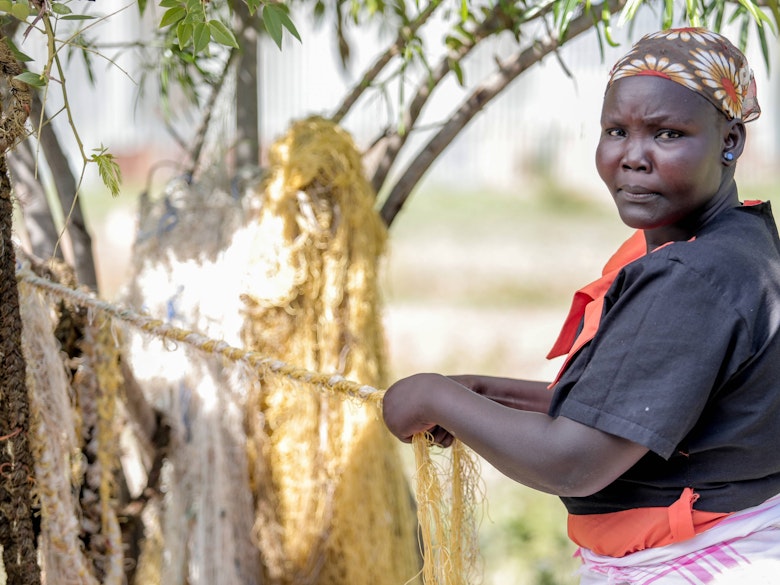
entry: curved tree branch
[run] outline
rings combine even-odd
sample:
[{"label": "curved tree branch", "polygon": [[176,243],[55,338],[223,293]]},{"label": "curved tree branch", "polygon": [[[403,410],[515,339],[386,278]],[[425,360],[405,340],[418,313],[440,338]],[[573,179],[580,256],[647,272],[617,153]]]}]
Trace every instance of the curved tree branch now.
[{"label": "curved tree branch", "polygon": [[190,166],[184,173],[188,178],[188,183],[191,183],[199,167],[201,160],[200,160],[206,137],[215,109],[216,101],[220,94],[225,81],[235,61],[239,55],[239,51],[231,47],[228,57],[220,74],[218,82],[211,87],[211,93],[205,106],[201,122],[195,134],[193,147],[189,150]]},{"label": "curved tree branch", "polygon": [[[379,193],[385,182],[390,169],[393,165],[416,123],[424,106],[432,94],[434,89],[452,69],[452,63],[463,59],[481,42],[488,37],[521,24],[505,13],[501,2],[494,7],[488,16],[471,34],[469,41],[462,44],[458,49],[447,54],[419,87],[403,116],[402,127],[407,130],[403,133],[396,131],[388,132],[372,145],[372,150],[380,146],[382,150],[372,177],[371,182],[375,193]],[[541,3],[541,8],[528,15],[526,22],[543,17],[548,13],[552,6],[552,0]]]},{"label": "curved tree branch", "polygon": [[[412,190],[419,182],[435,160],[473,118],[480,111],[493,99],[501,93],[515,78],[549,54],[557,50],[563,43],[560,39],[548,37],[536,41],[529,47],[499,65],[498,71],[474,90],[467,99],[413,159],[387,197],[381,209],[381,215],[386,225],[390,225],[410,195]],[[571,21],[565,41],[570,40],[595,26],[593,17],[586,12]],[[621,10],[627,0],[607,0],[606,5],[611,14]]]},{"label": "curved tree branch", "polygon": [[400,28],[396,39],[365,73],[363,77],[358,84],[354,86],[344,99],[331,118],[334,122],[339,123],[348,113],[364,92],[378,76],[389,62],[400,53],[409,41],[415,34],[429,19],[441,4],[443,0],[432,0],[418,16],[408,25]]}]

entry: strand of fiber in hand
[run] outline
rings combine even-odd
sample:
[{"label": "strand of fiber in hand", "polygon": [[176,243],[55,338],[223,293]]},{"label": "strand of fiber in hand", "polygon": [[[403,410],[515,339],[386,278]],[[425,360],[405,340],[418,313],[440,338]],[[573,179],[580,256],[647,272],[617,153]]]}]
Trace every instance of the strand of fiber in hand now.
[{"label": "strand of fiber in hand", "polygon": [[[416,463],[415,488],[419,526],[419,545],[423,559],[422,578],[425,585],[467,585],[474,576],[478,556],[475,510],[479,469],[474,454],[456,440],[446,457],[431,457],[432,436],[419,434],[413,438],[413,449]],[[327,391],[351,400],[381,406],[383,391],[367,385],[362,385],[338,375],[310,371],[258,353],[233,346],[223,341],[210,338],[195,331],[178,328],[162,320],[99,299],[90,293],[71,288],[37,275],[26,264],[17,268],[17,279],[44,292],[48,295],[86,309],[93,318],[95,313],[107,314],[113,321],[124,322],[152,337],[188,346],[205,353],[220,356],[229,362],[246,365],[261,381],[269,376],[280,376],[303,384],[316,391]],[[409,579],[408,583],[414,582],[418,575]]]}]

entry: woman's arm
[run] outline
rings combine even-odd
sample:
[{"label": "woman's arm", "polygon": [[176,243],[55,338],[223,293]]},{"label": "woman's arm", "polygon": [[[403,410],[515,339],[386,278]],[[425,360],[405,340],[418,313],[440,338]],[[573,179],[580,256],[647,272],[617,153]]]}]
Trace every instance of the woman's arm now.
[{"label": "woman's arm", "polygon": [[451,375],[446,376],[477,393],[503,405],[515,409],[544,413],[548,413],[553,393],[548,387],[549,382],[534,381],[501,377],[477,375]]},{"label": "woman's arm", "polygon": [[640,445],[562,417],[552,418],[545,414],[510,408],[479,394],[450,378],[436,374],[419,374],[396,382],[386,392],[383,403],[383,415],[388,428],[400,439],[408,442],[416,434],[439,426],[467,445],[508,477],[535,489],[560,496],[587,496],[605,487],[636,463],[649,450]]}]

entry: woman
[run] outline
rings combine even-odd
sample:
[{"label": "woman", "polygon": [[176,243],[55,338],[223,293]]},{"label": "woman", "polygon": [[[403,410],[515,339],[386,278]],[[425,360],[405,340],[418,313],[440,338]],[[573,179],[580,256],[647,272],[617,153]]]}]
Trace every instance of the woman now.
[{"label": "woman", "polygon": [[553,384],[482,376],[416,375],[394,383],[384,397],[384,418],[390,430],[403,441],[427,430],[444,446],[457,437],[512,479],[560,497],[569,511],[569,533],[583,561],[582,583],[710,583],[780,557],[780,450],[775,430],[780,428],[780,242],[768,203],[741,204],[733,172],[746,142],[745,124],[759,116],[755,85],[745,57],[725,37],[703,29],[676,29],[646,35],[612,68],[604,97],[595,166],[615,201],[622,222],[638,231],[610,259],[601,278],[576,293],[570,314],[549,357],[569,354]]}]

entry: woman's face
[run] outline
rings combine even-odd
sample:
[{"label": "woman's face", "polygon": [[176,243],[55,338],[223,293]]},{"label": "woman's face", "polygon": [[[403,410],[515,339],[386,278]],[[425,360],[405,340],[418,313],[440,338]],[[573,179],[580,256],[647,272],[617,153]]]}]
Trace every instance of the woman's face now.
[{"label": "woman's face", "polygon": [[726,150],[735,150],[735,160],[742,151],[734,148],[734,125],[703,97],[675,82],[655,76],[633,76],[616,81],[608,90],[604,98],[601,121],[602,131],[596,154],[596,163],[599,174],[611,192],[623,222],[632,228],[646,230],[649,245],[653,239],[656,246],[671,240],[687,239],[686,234],[708,216],[708,211],[726,203],[736,204],[736,187],[733,181],[733,172],[726,172],[723,155]]}]

